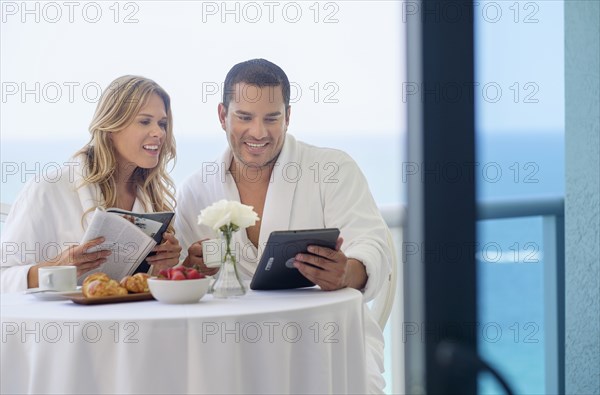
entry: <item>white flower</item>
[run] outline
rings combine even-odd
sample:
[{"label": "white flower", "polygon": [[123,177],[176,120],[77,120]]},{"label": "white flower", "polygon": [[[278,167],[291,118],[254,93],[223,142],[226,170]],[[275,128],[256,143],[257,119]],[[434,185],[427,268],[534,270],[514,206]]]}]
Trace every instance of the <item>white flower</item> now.
[{"label": "white flower", "polygon": [[229,203],[231,211],[231,223],[237,225],[240,229],[244,229],[248,227],[253,226],[259,219],[257,214],[251,206],[244,205],[238,202],[230,201]]},{"label": "white flower", "polygon": [[221,200],[217,202],[201,211],[198,217],[198,224],[203,224],[210,227],[216,231],[220,230],[223,226],[234,225],[235,230],[244,229],[255,224],[259,218],[258,216],[251,206],[244,205],[236,201]]}]

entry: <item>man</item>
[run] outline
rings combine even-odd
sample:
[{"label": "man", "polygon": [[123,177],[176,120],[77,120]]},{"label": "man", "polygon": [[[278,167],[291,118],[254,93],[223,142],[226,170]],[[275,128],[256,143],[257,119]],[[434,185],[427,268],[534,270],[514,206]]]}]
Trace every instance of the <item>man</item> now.
[{"label": "man", "polygon": [[[314,147],[298,141],[287,133],[291,113],[289,80],[281,68],[265,59],[254,59],[235,65],[226,76],[222,102],[218,107],[218,115],[229,144],[220,161],[204,164],[203,169],[190,177],[179,189],[175,227],[186,255],[184,266],[198,265],[206,275],[214,275],[218,270],[205,267],[202,257],[201,240],[216,236],[208,227],[197,225],[197,217],[201,210],[221,199],[236,200],[253,207],[261,219],[253,226],[233,235],[241,271],[247,279],[251,278],[271,231],[335,227],[341,231],[336,249],[317,247],[308,254],[297,254],[294,266],[306,277],[326,291],[350,287],[363,291],[365,303],[374,298],[390,272],[391,252],[387,240],[387,228],[376,206],[365,179],[355,162],[346,154],[337,150]],[[367,313],[366,322],[371,392],[382,392],[384,382],[381,376],[383,347],[382,331]]]}]

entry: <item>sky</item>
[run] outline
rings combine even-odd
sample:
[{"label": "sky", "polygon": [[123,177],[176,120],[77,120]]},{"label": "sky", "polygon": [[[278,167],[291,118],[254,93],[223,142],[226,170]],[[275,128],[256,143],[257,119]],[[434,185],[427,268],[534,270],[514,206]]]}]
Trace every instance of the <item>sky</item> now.
[{"label": "sky", "polygon": [[[405,193],[400,175],[406,135],[406,103],[410,96],[422,99],[428,88],[406,78],[406,23],[412,18],[459,21],[471,13],[475,24],[475,80],[473,84],[476,112],[476,129],[479,134],[563,133],[564,125],[564,63],[563,2],[554,0],[530,1],[474,1],[472,11],[461,8],[458,2],[446,1],[441,9],[423,10],[417,1],[188,1],[76,1],[72,2],[0,1],[0,136],[3,167],[3,200],[12,200],[24,179],[18,174],[5,183],[4,162],[23,160],[61,161],[88,141],[88,127],[101,91],[120,75],[136,74],[155,79],[172,97],[175,135],[180,149],[174,175],[179,182],[196,168],[199,155],[211,161],[226,144],[216,113],[225,74],[235,63],[260,56],[281,65],[290,79],[292,112],[289,132],[312,144],[340,148],[351,154],[363,169],[379,202],[392,203]],[[433,88],[440,99],[450,101],[457,91],[452,84]],[[46,153],[49,141],[64,149]],[[380,161],[392,170],[381,172]],[[464,94],[465,87],[459,87],[458,94]]]},{"label": "sky", "polygon": [[[2,140],[74,138],[77,133],[85,133],[100,93],[116,77],[126,74],[144,75],[159,82],[172,96],[177,136],[184,138],[218,132],[216,110],[225,74],[233,64],[250,58],[264,57],[282,66],[292,83],[293,130],[310,135],[404,134],[406,121],[406,100],[411,95],[422,96],[428,88],[407,80],[405,66],[405,25],[410,18],[460,20],[470,12],[449,1],[444,8],[425,11],[415,1],[268,1],[218,2],[204,1],[68,2],[22,2],[2,1],[0,46],[1,111],[0,130]],[[496,132],[519,128],[533,132],[562,129],[564,125],[563,6],[562,1],[545,0],[541,1],[476,1],[472,10],[476,31],[476,71],[474,93],[477,105],[477,129],[484,132]],[[456,86],[438,86],[435,93],[450,99]]]},{"label": "sky", "polygon": [[79,134],[87,136],[87,129],[100,93],[116,77],[126,74],[138,74],[154,79],[171,94],[175,121],[175,134],[180,138],[220,132],[216,111],[225,74],[236,62],[262,57],[282,66],[291,82],[292,118],[291,130],[313,135],[328,134],[395,134],[403,132],[406,115],[399,88],[404,77],[404,33],[400,18],[400,3],[392,1],[280,2],[141,1],[129,2],[34,2],[28,3],[3,1],[0,52],[2,91],[0,128],[2,140],[45,139],[70,139]]},{"label": "sky", "polygon": [[478,84],[475,88],[476,108],[476,130],[486,133],[506,133],[506,131],[516,131],[520,133],[541,133],[556,132],[563,133],[564,129],[564,6],[563,1],[553,0],[539,1],[493,1],[477,2],[474,8],[475,34],[476,71],[475,79]]},{"label": "sky", "polygon": [[[264,57],[282,66],[292,83],[293,131],[306,135],[404,134],[406,121],[406,101],[409,94],[422,95],[426,88],[406,79],[405,60],[405,24],[411,18],[460,19],[470,12],[450,1],[441,9],[424,11],[418,2],[410,1],[244,1],[214,2],[210,1],[32,2],[2,1],[0,32],[0,78],[1,82],[0,133],[3,142],[11,140],[34,140],[87,139],[86,131],[100,93],[115,78],[126,73],[143,75],[159,82],[172,96],[177,137],[184,138],[219,134],[216,111],[225,74],[233,64],[250,58]],[[564,125],[563,94],[563,6],[561,1],[544,0],[540,1],[474,1],[473,16],[476,28],[476,79],[474,89],[477,106],[477,129],[487,133],[518,129],[534,132],[562,129]],[[443,98],[452,96],[454,86],[440,86],[436,93]]]}]

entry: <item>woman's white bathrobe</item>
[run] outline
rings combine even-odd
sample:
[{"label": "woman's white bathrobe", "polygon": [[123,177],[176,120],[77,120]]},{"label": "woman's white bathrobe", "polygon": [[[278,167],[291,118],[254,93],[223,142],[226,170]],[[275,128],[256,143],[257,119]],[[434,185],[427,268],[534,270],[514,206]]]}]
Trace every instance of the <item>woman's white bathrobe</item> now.
[{"label": "woman's white bathrobe", "polygon": [[[287,133],[281,153],[275,165],[266,197],[261,226],[258,250],[254,247],[244,231],[234,232],[234,241],[242,272],[247,280],[251,278],[270,233],[276,230],[305,229],[332,227],[338,227],[344,240],[342,250],[346,256],[363,262],[368,275],[368,281],[363,291],[365,303],[374,298],[390,272],[391,250],[387,242],[387,227],[368,188],[367,181],[352,158],[342,151],[315,147],[298,141],[291,135]],[[197,225],[197,219],[201,210],[221,199],[240,201],[240,197],[234,181],[228,169],[232,159],[232,152],[228,147],[218,162],[206,162],[202,164],[202,169],[188,178],[178,189],[175,229],[183,248],[183,258],[192,243],[202,239],[216,237],[209,227]],[[383,387],[383,338],[381,330],[368,311],[365,316],[368,351],[367,355],[370,372],[370,392],[379,392]]]},{"label": "woman's white bathrobe", "polygon": [[[83,180],[83,162],[79,159],[73,159],[54,172],[33,178],[27,183],[14,202],[2,230],[0,285],[0,292],[15,292],[27,289],[27,275],[31,266],[39,262],[55,259],[62,251],[70,246],[79,244],[91,219],[94,210],[102,202],[100,189],[95,185],[88,184],[81,187]],[[146,212],[139,192],[131,211]]]}]

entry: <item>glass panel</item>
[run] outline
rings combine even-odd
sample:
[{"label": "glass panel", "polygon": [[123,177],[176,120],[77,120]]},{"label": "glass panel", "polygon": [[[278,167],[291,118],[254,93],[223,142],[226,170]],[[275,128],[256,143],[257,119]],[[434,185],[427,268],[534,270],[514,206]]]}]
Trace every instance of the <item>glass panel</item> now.
[{"label": "glass panel", "polygon": [[[512,386],[516,393],[529,394],[544,392],[544,358],[543,271],[542,219],[536,216],[526,218],[482,221],[478,225],[478,242],[480,247],[477,256],[478,284],[479,289],[478,306],[479,315],[478,320],[479,350],[481,355],[499,370]],[[487,376],[481,382],[481,393],[499,393],[492,378]]]},{"label": "glass panel", "polygon": [[[564,192],[564,88],[563,1],[536,2],[524,1],[499,2],[484,1],[474,3],[476,74],[475,86],[477,157],[476,171],[478,200],[513,198],[523,199],[543,195],[563,196]],[[516,393],[545,393],[544,340],[544,304],[542,219],[526,218],[483,221],[478,222],[478,329],[480,354],[505,377]],[[490,376],[481,375],[480,394],[505,393]]]}]

